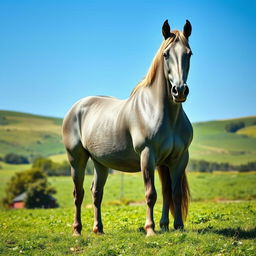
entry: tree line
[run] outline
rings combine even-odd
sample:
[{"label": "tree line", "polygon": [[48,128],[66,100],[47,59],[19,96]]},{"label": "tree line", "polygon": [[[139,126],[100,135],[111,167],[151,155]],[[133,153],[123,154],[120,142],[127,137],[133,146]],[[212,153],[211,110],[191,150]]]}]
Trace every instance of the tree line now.
[{"label": "tree line", "polygon": [[29,162],[28,158],[25,156],[14,153],[9,153],[4,156],[5,157],[0,157],[0,161],[2,161],[9,164],[28,164]]},{"label": "tree line", "polygon": [[[55,162],[48,158],[38,158],[36,159],[35,159],[32,165],[32,168],[37,168],[41,170],[49,176],[70,176],[70,166],[68,162],[66,161],[64,161],[60,163]],[[90,160],[88,160],[87,165],[85,170],[85,174],[89,175],[93,175],[94,171],[94,166],[92,161]]]},{"label": "tree line", "polygon": [[224,163],[210,162],[203,160],[195,160],[191,159],[189,162],[187,169],[190,171],[208,172],[212,172],[217,170],[224,171],[237,171],[241,172],[254,171],[256,170],[256,161],[252,162],[247,162],[249,163],[239,165],[235,165],[228,163]]}]

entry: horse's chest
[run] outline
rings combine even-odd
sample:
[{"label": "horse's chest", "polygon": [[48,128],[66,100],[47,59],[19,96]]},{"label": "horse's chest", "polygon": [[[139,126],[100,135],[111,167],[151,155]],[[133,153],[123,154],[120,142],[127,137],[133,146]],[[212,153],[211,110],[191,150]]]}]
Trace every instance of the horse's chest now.
[{"label": "horse's chest", "polygon": [[163,139],[163,141],[155,146],[156,150],[158,153],[157,162],[161,163],[162,162],[167,158],[171,156],[173,158],[178,158],[186,148],[187,147],[187,143],[185,141],[183,137],[178,134],[169,134],[171,135]]}]

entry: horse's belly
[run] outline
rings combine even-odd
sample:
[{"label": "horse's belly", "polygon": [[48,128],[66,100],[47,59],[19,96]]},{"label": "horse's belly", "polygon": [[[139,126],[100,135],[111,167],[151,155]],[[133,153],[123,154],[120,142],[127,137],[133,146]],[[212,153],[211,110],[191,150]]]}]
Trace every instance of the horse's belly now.
[{"label": "horse's belly", "polygon": [[140,170],[140,160],[139,155],[138,155],[134,152],[133,152],[126,150],[125,151],[121,151],[108,153],[102,154],[103,155],[92,154],[92,158],[94,159],[101,164],[107,167],[112,169],[117,170],[128,172],[139,172]]},{"label": "horse's belly", "polygon": [[140,159],[139,155],[135,152],[133,147],[130,141],[124,136],[119,136],[118,138],[113,136],[101,136],[101,138],[94,136],[97,138],[96,140],[92,138],[86,141],[86,146],[85,147],[90,154],[91,158],[95,160],[104,166],[117,170],[129,172],[136,172],[140,171]]}]

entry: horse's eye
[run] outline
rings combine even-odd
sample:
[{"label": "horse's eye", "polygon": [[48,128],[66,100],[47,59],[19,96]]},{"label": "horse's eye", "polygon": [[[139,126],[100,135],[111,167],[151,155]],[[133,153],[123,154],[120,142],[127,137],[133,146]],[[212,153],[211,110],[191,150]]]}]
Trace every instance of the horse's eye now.
[{"label": "horse's eye", "polygon": [[170,55],[166,52],[164,52],[163,55],[166,60],[169,56]]}]

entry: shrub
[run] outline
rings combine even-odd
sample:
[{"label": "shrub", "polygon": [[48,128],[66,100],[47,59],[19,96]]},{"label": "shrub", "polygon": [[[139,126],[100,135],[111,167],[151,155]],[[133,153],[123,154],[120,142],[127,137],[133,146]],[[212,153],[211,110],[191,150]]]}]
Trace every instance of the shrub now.
[{"label": "shrub", "polygon": [[243,122],[237,122],[235,123],[230,123],[225,126],[226,131],[229,132],[234,133],[240,129],[244,128],[245,127],[245,123]]},{"label": "shrub", "polygon": [[8,123],[8,121],[5,116],[0,116],[0,125],[7,125]]}]

